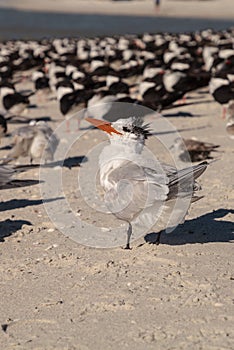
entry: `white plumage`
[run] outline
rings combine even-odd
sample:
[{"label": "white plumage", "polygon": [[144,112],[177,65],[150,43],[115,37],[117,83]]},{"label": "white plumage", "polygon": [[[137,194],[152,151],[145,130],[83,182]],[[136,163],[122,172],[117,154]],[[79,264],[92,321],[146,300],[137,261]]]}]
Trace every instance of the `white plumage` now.
[{"label": "white plumage", "polygon": [[[160,226],[160,230],[167,228],[167,223],[171,227],[177,225],[183,221],[190,203],[200,198],[194,196],[194,192],[200,188],[195,181],[205,170],[207,166],[207,162],[201,163],[195,166],[179,170],[169,165],[160,163],[156,160],[148,159],[142,153],[144,148],[145,140],[150,134],[148,129],[148,125],[142,125],[142,119],[132,118],[118,120],[112,124],[91,118],[87,118],[87,120],[108,133],[110,140],[110,144],[104,148],[99,158],[100,174],[100,182],[105,191],[105,201],[108,208],[116,217],[129,223],[128,236],[126,248],[129,248],[130,238],[132,231],[132,223],[140,218],[141,224],[145,220],[152,222],[152,226],[161,215],[167,213],[167,220],[161,220]],[[174,204],[179,198],[181,201],[181,206]]]}]

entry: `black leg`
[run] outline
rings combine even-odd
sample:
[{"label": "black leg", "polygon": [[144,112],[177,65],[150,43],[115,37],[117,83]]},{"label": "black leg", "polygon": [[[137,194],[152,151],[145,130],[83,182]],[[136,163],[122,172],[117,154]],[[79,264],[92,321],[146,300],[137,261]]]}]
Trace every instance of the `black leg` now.
[{"label": "black leg", "polygon": [[131,249],[130,246],[130,240],[132,233],[132,226],[130,222],[129,225],[127,233],[127,241],[125,249]]}]

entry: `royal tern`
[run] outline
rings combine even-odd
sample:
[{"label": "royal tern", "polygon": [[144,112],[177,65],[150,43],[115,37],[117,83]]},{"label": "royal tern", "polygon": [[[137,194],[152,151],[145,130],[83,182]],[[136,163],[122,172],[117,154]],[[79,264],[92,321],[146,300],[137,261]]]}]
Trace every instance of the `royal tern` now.
[{"label": "royal tern", "polygon": [[[129,224],[128,228],[126,249],[130,249],[130,239],[132,232],[132,224],[137,218],[142,211],[146,209],[148,217],[153,221],[155,216],[159,215],[161,209],[164,204],[168,206],[177,199],[188,201],[188,208],[191,203],[201,198],[194,195],[196,190],[200,189],[195,180],[204,172],[208,164],[207,162],[203,162],[197,165],[180,170],[165,164],[159,163],[155,166],[148,166],[142,153],[144,147],[145,141],[150,134],[148,125],[143,125],[143,119],[131,117],[127,119],[120,119],[112,123],[92,118],[86,118],[86,120],[108,134],[110,142],[102,151],[99,157],[100,184],[105,189],[105,200],[107,208],[118,218],[123,220]],[[187,212],[184,208],[177,208],[179,218],[177,224],[182,222]],[[158,238],[156,243],[159,243],[160,232]]]}]

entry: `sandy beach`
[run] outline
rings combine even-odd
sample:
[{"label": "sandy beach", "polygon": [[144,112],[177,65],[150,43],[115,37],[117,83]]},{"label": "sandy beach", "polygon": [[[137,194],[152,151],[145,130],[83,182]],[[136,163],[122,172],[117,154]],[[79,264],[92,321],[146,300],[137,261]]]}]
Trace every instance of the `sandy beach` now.
[{"label": "sandy beach", "polygon": [[[148,244],[143,237],[132,242],[132,250],[125,250],[120,247],[105,249],[92,248],[78,243],[61,233],[49,218],[42,201],[40,185],[37,181],[31,186],[1,190],[0,273],[1,278],[0,287],[1,294],[0,313],[1,332],[0,348],[6,350],[107,350],[112,349],[161,350],[232,350],[234,341],[233,324],[234,319],[233,296],[234,187],[233,174],[233,141],[226,134],[225,121],[221,119],[221,106],[213,100],[206,87],[189,93],[185,106],[179,104],[170,110],[164,110],[162,114],[178,131],[185,138],[196,137],[201,140],[220,145],[217,155],[218,161],[211,164],[199,180],[204,198],[192,205],[184,223],[170,234],[163,234],[161,245]],[[65,6],[61,1],[44,0],[39,3],[28,1],[1,1],[1,18],[7,15],[1,22],[1,40],[24,35],[37,38],[47,34],[62,36],[108,34],[141,31],[187,31],[214,26],[226,28],[234,21],[234,5],[232,0],[208,1],[163,1],[161,12],[155,20],[151,1],[140,1],[125,3],[111,3],[107,1],[67,1]],[[87,131],[88,124],[84,122],[82,130],[67,135],[63,125],[60,137],[63,143],[67,142],[66,138],[79,138],[67,155],[68,161],[63,170],[65,181],[64,192],[74,213],[85,223],[107,229],[115,226],[117,221],[111,215],[103,216],[87,205],[77,188],[77,177],[81,168],[79,164],[90,149],[107,139],[101,131],[94,129]],[[49,125],[55,130],[64,122],[54,98],[40,103],[34,95],[30,103],[38,108],[30,108],[27,115],[32,119],[45,117],[50,119]],[[39,180],[39,169],[32,169],[19,175],[16,179]],[[33,88],[31,81],[17,83],[17,90],[29,90]],[[158,149],[153,137],[146,145],[157,155]],[[52,200],[61,211],[61,216],[66,214],[58,196]],[[28,32],[32,22],[22,25],[22,21],[33,16],[35,29]],[[3,148],[11,141],[6,138],[1,142],[0,159],[5,155]],[[157,121],[148,116],[145,121],[150,122],[153,130],[157,132]],[[9,132],[13,131],[19,124],[9,124]],[[63,23],[56,20],[61,16],[65,19]],[[164,129],[166,138],[169,132]],[[52,17],[54,25],[49,22]],[[98,23],[99,18],[105,22]]]},{"label": "sandy beach", "polygon": [[[175,108],[162,114],[180,131],[183,137],[195,136],[204,141],[220,144],[220,160],[210,166],[199,182],[203,188],[204,199],[192,205],[185,223],[172,233],[162,236],[162,243],[158,246],[147,244],[141,245],[144,241],[143,237],[134,242],[132,251],[123,250],[119,247],[110,249],[95,249],[78,244],[57,230],[45,211],[41,198],[40,186],[36,184],[32,186],[15,189],[1,190],[1,293],[3,297],[1,303],[1,322],[2,326],[1,349],[62,349],[187,349],[188,345],[193,349],[231,349],[233,328],[233,265],[232,252],[233,232],[233,173],[229,163],[233,156],[233,141],[226,136],[225,123],[220,118],[220,107],[206,94],[190,93],[191,105]],[[74,167],[63,169],[66,182],[64,190],[71,206],[83,222],[108,228],[114,227],[116,222],[112,216],[108,216],[103,224],[103,218],[85,203],[76,190],[77,168],[77,158],[81,160],[87,153],[87,149],[106,139],[100,130],[93,130],[87,134],[85,143],[78,143],[69,153],[69,159],[73,159]],[[30,117],[53,116],[57,121],[50,124],[54,128],[62,121],[55,102],[49,102],[41,108],[30,111]],[[21,175],[16,178],[30,180],[38,178],[38,170],[31,170]],[[182,113],[192,113],[193,117],[184,117]],[[55,198],[55,205],[61,206],[60,200]],[[151,149],[157,153],[153,139]],[[157,123],[153,122],[153,129],[157,130]],[[61,215],[65,215],[65,210],[61,207]],[[10,130],[14,128],[18,125],[10,125]],[[5,324],[8,330],[3,331]]]}]

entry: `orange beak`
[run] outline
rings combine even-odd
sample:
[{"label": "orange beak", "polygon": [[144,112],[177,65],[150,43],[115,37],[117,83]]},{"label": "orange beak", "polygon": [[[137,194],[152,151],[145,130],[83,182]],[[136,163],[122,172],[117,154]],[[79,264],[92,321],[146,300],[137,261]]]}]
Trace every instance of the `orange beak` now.
[{"label": "orange beak", "polygon": [[96,127],[110,134],[115,133],[121,135],[123,134],[121,133],[112,127],[110,122],[105,121],[96,119],[87,117],[87,118],[84,119],[89,122],[95,126]]}]

